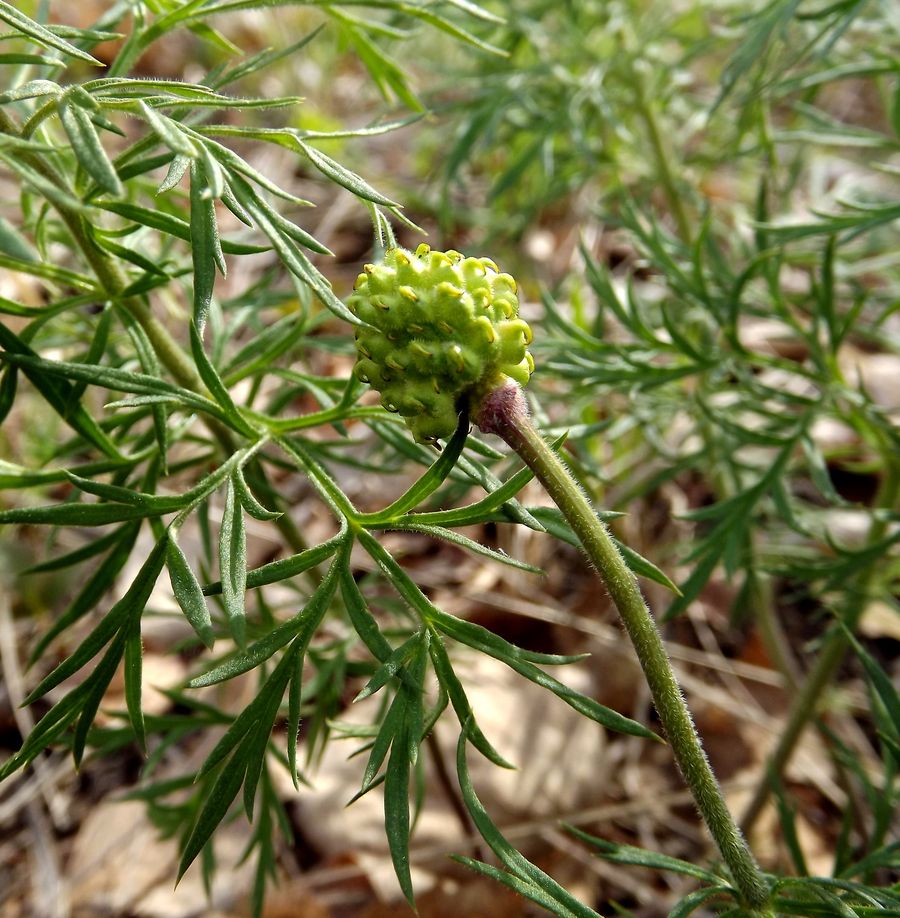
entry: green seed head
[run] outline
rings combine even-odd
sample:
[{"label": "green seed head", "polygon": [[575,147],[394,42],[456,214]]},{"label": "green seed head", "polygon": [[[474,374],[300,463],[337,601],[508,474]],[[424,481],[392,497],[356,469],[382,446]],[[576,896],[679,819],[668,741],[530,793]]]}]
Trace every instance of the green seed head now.
[{"label": "green seed head", "polygon": [[357,360],[356,375],[380,393],[383,407],[401,414],[418,442],[430,442],[451,436],[456,429],[458,412],[466,405],[477,406],[488,393],[512,380],[524,386],[535,366],[527,347],[533,338],[529,325],[518,316],[517,286],[512,276],[501,272],[490,258],[463,257],[458,251],[432,251],[423,243],[414,253],[400,248],[389,250],[382,264],[366,265],[347,304],[351,311],[371,327],[356,328]]}]

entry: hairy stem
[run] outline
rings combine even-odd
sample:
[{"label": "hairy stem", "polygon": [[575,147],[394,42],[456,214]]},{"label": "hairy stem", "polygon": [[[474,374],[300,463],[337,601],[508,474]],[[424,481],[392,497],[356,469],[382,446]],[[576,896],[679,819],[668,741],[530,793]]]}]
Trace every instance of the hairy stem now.
[{"label": "hairy stem", "polygon": [[482,431],[498,434],[524,461],[544,486],[579,538],[585,551],[604,581],[633,644],[648,683],[654,703],[677,762],[699,810],[729,869],[744,905],[753,909],[765,909],[769,899],[768,885],[727,807],[674,674],[655,621],[643,598],[634,575],[627,566],[605,527],[557,454],[546,444],[529,419],[521,391],[515,386],[508,386],[491,392],[476,412],[476,420]]},{"label": "hairy stem", "polygon": [[[833,625],[826,635],[820,653],[799,689],[778,743],[766,764],[765,772],[741,820],[741,826],[745,832],[750,832],[768,800],[775,779],[780,777],[792,755],[807,725],[816,715],[827,689],[850,648],[848,633],[854,631],[866,607],[879,566],[880,556],[870,562],[859,575],[849,602],[840,615],[840,622]],[[900,492],[900,465],[890,460],[876,500],[876,506],[889,510],[896,506]],[[872,522],[867,541],[869,546],[874,546],[884,537],[889,522],[883,517]]]}]

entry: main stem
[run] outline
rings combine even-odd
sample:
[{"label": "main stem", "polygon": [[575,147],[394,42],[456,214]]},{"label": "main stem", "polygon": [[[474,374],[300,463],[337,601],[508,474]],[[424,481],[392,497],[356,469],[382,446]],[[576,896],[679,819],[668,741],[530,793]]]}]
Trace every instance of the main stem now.
[{"label": "main stem", "polygon": [[641,594],[635,576],[627,566],[605,527],[557,454],[546,444],[529,419],[521,391],[516,386],[508,386],[490,393],[478,409],[475,419],[482,431],[498,434],[518,454],[544,486],[579,538],[585,551],[604,581],[633,644],[648,683],[655,706],[678,765],[700,812],[730,871],[744,905],[753,909],[766,909],[769,898],[769,887],[725,802],[674,674],[655,621]]}]

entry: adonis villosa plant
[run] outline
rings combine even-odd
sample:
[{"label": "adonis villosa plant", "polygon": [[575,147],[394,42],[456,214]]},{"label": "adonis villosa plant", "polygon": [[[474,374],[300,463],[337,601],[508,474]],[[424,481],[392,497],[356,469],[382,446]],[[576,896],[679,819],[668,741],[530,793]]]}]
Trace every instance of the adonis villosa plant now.
[{"label": "adonis villosa plant", "polygon": [[[588,2],[556,36],[538,2],[502,18],[471,2],[319,5],[300,11],[251,0],[114,2],[90,28],[54,25],[44,3],[24,11],[0,0],[11,51],[0,55],[0,157],[11,204],[0,226],[0,269],[17,282],[0,301],[0,417],[4,421],[0,483],[11,495],[0,521],[34,556],[17,579],[75,571],[56,616],[31,635],[29,691],[9,699],[41,713],[0,767],[9,788],[61,746],[81,765],[137,747],[144,761],[133,793],[180,846],[179,877],[199,858],[208,884],[214,884],[216,835],[241,804],[251,827],[246,855],[256,863],[251,904],[258,915],[292,830],[277,775],[286,771],[300,795],[332,731],[357,739],[366,758],[358,797],[382,792],[386,841],[402,893],[414,905],[411,837],[427,788],[422,755],[437,722],[457,724],[457,786],[438,768],[439,781],[499,863],[458,858],[558,916],[598,914],[507,841],[477,795],[467,764],[470,748],[499,767],[511,767],[476,719],[460,660],[472,652],[494,659],[608,731],[668,746],[719,854],[711,867],[572,831],[607,860],[685,875],[698,884],[674,906],[674,916],[705,908],[735,915],[865,915],[900,909],[900,892],[882,878],[898,861],[889,842],[900,726],[896,691],[856,635],[867,597],[895,566],[898,437],[890,416],[841,374],[837,351],[854,333],[889,349],[890,296],[854,280],[854,240],[895,220],[897,204],[868,204],[806,226],[774,226],[766,173],[760,175],[752,242],[743,247],[677,183],[652,91],[661,78],[635,59],[639,44],[650,62],[664,40],[629,4],[615,5],[623,55],[610,69],[612,92],[554,112],[563,120],[522,123],[509,92],[527,109],[550,112],[567,71],[535,62],[534,49],[581,48],[581,20],[602,18]],[[520,316],[519,286],[485,244],[472,254],[398,245],[394,226],[418,234],[398,203],[320,147],[340,141],[343,154],[410,124],[402,119],[348,131],[295,127],[300,98],[258,95],[259,80],[287,62],[352,52],[384,99],[420,110],[413,79],[385,48],[404,40],[458,66],[463,49],[492,75],[468,102],[460,94],[448,108],[463,118],[448,168],[454,180],[497,137],[506,193],[543,158],[549,203],[573,187],[588,189],[598,170],[595,145],[566,147],[564,176],[553,171],[561,135],[579,136],[618,105],[623,121],[603,123],[619,196],[608,208],[638,259],[661,277],[656,297],[644,303],[633,283],[624,295],[585,245],[581,251],[594,317],[576,278],[570,281],[571,309],[548,291],[542,327]],[[749,527],[773,506],[792,576],[807,578],[834,616],[744,823],[751,829],[769,794],[777,797],[797,876],[760,870],[710,767],[638,577],[672,597],[668,618],[685,611],[721,564],[746,576],[744,601],[779,640],[761,582],[778,568],[775,536]],[[413,533],[533,575],[539,571],[459,530],[501,523],[580,545],[601,579],[639,659],[662,735],[549,673],[582,657],[525,649],[486,627],[442,609],[391,547],[390,533]],[[852,649],[867,676],[882,770],[847,765],[848,750],[821,724],[838,764],[872,801],[854,848],[846,841],[832,877],[809,877],[780,779],[818,698]],[[604,478],[597,432],[619,457],[637,451],[655,482],[707,471],[715,497],[692,518],[711,529],[691,549],[680,590],[657,566],[615,538],[584,490]],[[862,550],[830,544],[796,504],[800,477],[842,506],[811,428],[825,414],[841,417],[869,444],[881,485]],[[179,650],[192,667],[190,680],[166,691],[166,711],[150,714],[145,701],[143,634],[158,584],[167,584],[190,629]],[[374,229],[375,254],[352,286],[321,267],[333,252],[309,226],[306,194],[351,194]],[[807,347],[808,363],[794,364],[745,344],[740,321],[765,314],[769,305]],[[248,9],[301,31],[293,44],[243,55],[228,24]],[[190,35],[204,74],[183,80],[145,76],[148,56]],[[826,246],[795,258],[815,279],[806,296],[787,291],[780,272],[794,266],[787,243],[825,236]],[[793,22],[794,7],[777,3],[745,24],[760,49]],[[348,697],[382,699],[375,722],[363,729],[339,723]],[[545,410],[574,428],[568,460],[535,426]],[[825,10],[822,54],[841,53],[842,23]],[[679,15],[676,39],[714,47],[713,36]],[[648,172],[663,190],[673,234],[664,227],[644,183]],[[266,532],[278,551],[255,564],[250,527]],[[755,63],[735,55],[720,106]],[[536,477],[554,506],[525,506],[523,490]],[[328,534],[303,524],[300,500],[317,503]],[[417,472],[400,496],[372,504],[412,464]],[[186,746],[204,750],[200,767],[173,773]],[[268,145],[292,163],[278,179],[261,152]],[[628,144],[649,164],[629,187]],[[597,407],[602,396],[620,412],[619,435]],[[209,688],[245,680],[253,692],[215,695]],[[758,113],[759,147],[772,152],[767,116]],[[628,119],[636,113],[649,147],[642,151]],[[120,673],[123,711],[107,710]],[[715,397],[732,389],[737,407],[720,411]],[[783,79],[810,89],[816,73]],[[796,376],[780,390],[767,372]],[[473,431],[505,440],[510,456]],[[747,122],[730,139],[741,151]],[[573,73],[586,61],[566,52]]]}]

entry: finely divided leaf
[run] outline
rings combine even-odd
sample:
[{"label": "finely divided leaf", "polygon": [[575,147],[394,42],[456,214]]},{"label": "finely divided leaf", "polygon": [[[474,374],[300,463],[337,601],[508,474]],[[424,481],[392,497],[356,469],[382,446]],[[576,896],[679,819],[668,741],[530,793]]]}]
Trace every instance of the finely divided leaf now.
[{"label": "finely divided leaf", "polygon": [[97,182],[101,189],[114,196],[123,196],[124,189],[116,171],[101,143],[96,129],[89,113],[71,97],[67,97],[59,106],[58,110],[62,124],[69,138],[72,149],[79,163],[86,173]]},{"label": "finely divided leaf", "polygon": [[666,855],[630,845],[609,842],[591,835],[570,824],[564,827],[571,833],[595,849],[599,857],[612,863],[649,868],[655,870],[672,872],[689,876],[710,884],[720,884],[723,878],[689,862]]},{"label": "finely divided leaf", "polygon": [[133,618],[126,628],[124,652],[124,682],[127,711],[140,749],[146,754],[146,737],[144,717],[141,701],[142,697],[142,643],[140,617]]},{"label": "finely divided leaf", "polygon": [[[111,545],[112,550],[87,580],[63,615],[56,620],[36,644],[30,656],[29,665],[33,665],[56,637],[93,609],[112,586],[131,555],[141,524],[136,522],[124,526],[96,542],[103,550]],[[86,549],[95,549],[95,543],[90,543],[85,549],[32,568],[33,572],[52,570],[91,557]],[[75,557],[70,562],[66,559]]]},{"label": "finely divided leaf", "polygon": [[[0,322],[0,345],[5,351],[0,353],[0,358],[20,366],[27,377],[56,412],[77,432],[108,456],[114,459],[123,458],[114,444],[79,402],[73,404],[71,385],[47,373],[52,371],[51,362],[42,361],[33,350],[4,325]],[[85,368],[89,380],[93,368]]]},{"label": "finely divided leaf", "polygon": [[166,551],[166,563],[174,595],[186,618],[206,647],[212,649],[214,642],[214,634],[210,614],[198,580],[177,540],[177,530],[169,529],[169,540]]},{"label": "finely divided leaf", "polygon": [[369,526],[388,522],[399,518],[429,497],[446,479],[453,470],[466,442],[470,425],[467,413],[463,412],[460,416],[458,428],[438,458],[407,492],[383,510],[370,514],[361,514],[358,519],[362,523]]},{"label": "finely divided leaf", "polygon": [[240,502],[236,500],[233,482],[229,478],[219,538],[219,555],[223,602],[232,634],[239,645],[244,645],[246,630],[244,599],[246,588],[246,541],[242,508]]},{"label": "finely divided leaf", "polygon": [[57,50],[68,56],[99,66],[104,66],[101,61],[61,38],[48,29],[31,19],[4,0],[0,0],[0,20],[5,22],[39,45]]},{"label": "finely divided leaf", "polygon": [[463,687],[453,668],[442,639],[438,634],[433,634],[429,645],[429,649],[435,672],[441,686],[446,692],[463,729],[467,730],[474,747],[491,762],[501,767],[511,769],[515,767],[498,752],[487,739],[475,721],[474,714]]},{"label": "finely divided leaf", "polygon": [[193,321],[201,334],[204,328],[213,293],[217,267],[222,257],[213,196],[209,190],[206,170],[202,161],[192,160],[190,164],[190,221],[191,249],[194,273]]},{"label": "finely divided leaf", "polygon": [[199,327],[192,319],[190,327],[191,348],[198,371],[204,383],[213,397],[220,407],[229,425],[251,439],[256,439],[257,435],[251,426],[246,422],[233,401],[226,386],[204,350]]},{"label": "finely divided leaf", "polygon": [[139,619],[148,600],[164,563],[167,539],[164,535],[156,544],[139,571],[134,581],[124,595],[110,610],[76,650],[53,670],[28,696],[24,703],[31,704],[72,675],[88,662],[116,635],[126,634],[128,625],[135,619]]},{"label": "finely divided leaf", "polygon": [[340,565],[337,561],[332,564],[327,575],[299,613],[276,627],[255,643],[202,675],[194,678],[189,684],[191,688],[198,688],[218,683],[254,669],[296,637],[301,636],[304,646],[312,637],[327,611],[337,584],[337,575]]},{"label": "finely divided leaf", "polygon": [[[329,558],[336,550],[344,538],[342,533],[318,545],[291,556],[268,563],[247,572],[247,588],[255,588],[295,577]],[[219,595],[222,591],[222,582],[218,581],[203,587],[204,595]]]},{"label": "finely divided leaf", "polygon": [[[510,844],[493,822],[475,793],[466,762],[466,751],[467,733],[465,729],[461,733],[457,748],[457,768],[460,789],[466,806],[479,832],[503,864],[512,874],[528,884],[535,886],[560,906],[568,910],[568,914],[577,918],[597,918],[597,914],[579,901],[549,876],[530,862]],[[556,914],[565,914],[557,910]]]}]

